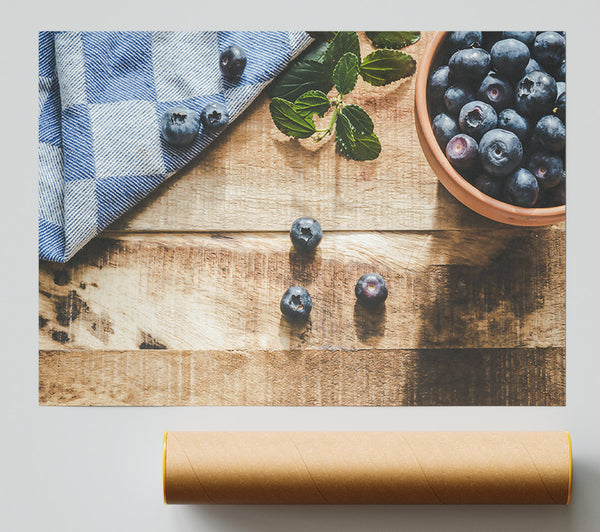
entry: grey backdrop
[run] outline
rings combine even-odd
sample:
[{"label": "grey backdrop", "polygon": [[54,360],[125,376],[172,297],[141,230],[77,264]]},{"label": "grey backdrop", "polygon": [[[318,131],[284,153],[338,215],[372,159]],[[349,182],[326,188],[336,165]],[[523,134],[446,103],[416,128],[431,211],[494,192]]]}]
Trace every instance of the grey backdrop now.
[{"label": "grey backdrop", "polygon": [[[29,0],[11,4],[1,33],[3,122],[0,128],[3,172],[0,204],[2,255],[0,301],[2,364],[0,371],[1,453],[0,530],[13,531],[224,531],[360,531],[364,530],[475,531],[600,531],[600,430],[597,393],[600,370],[600,350],[597,343],[599,287],[597,216],[600,211],[598,69],[596,65],[597,9],[584,1],[507,1],[488,3],[434,1],[410,2],[326,3],[317,1],[288,3],[216,2],[213,6],[176,0],[127,3],[108,0],[86,8],[78,1],[58,1],[38,6]],[[41,29],[221,29],[234,28],[267,29],[315,28],[372,29],[564,29],[568,32],[569,130],[568,243],[567,406],[546,408],[499,407],[335,408],[116,408],[38,407],[37,402],[37,267],[36,214],[37,31]],[[568,507],[163,507],[161,489],[161,444],[164,430],[571,430],[574,448],[573,503]]]}]

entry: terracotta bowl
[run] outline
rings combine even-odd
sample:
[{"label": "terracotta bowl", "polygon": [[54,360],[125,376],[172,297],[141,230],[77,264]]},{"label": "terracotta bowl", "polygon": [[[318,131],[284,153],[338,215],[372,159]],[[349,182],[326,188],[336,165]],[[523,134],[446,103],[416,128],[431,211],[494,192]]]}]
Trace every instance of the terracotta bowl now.
[{"label": "terracotta bowl", "polygon": [[541,208],[526,208],[514,206],[492,198],[482,193],[459,174],[450,163],[434,137],[426,97],[427,83],[430,72],[440,65],[441,61],[438,56],[445,38],[448,32],[436,32],[427,47],[417,68],[415,96],[415,120],[418,137],[425,155],[429,163],[440,181],[451,194],[466,206],[483,216],[502,223],[520,226],[544,226],[564,221],[566,210],[564,205],[555,207]]}]

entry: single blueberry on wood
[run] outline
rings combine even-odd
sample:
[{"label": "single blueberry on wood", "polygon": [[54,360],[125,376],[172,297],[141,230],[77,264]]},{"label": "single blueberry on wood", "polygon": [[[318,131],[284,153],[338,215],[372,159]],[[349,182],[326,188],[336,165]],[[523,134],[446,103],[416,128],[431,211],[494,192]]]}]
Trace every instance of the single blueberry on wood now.
[{"label": "single blueberry on wood", "polygon": [[385,281],[382,276],[376,273],[367,273],[360,277],[355,287],[355,294],[359,303],[363,305],[364,307],[372,309],[377,307],[383,303],[387,298],[388,294],[388,290]]},{"label": "single blueberry on wood", "polygon": [[301,217],[294,221],[290,230],[290,236],[292,243],[297,250],[301,252],[309,252],[314,250],[319,244],[323,235],[322,229],[318,221],[309,217]]},{"label": "single blueberry on wood", "polygon": [[294,286],[285,291],[280,303],[280,309],[283,315],[292,320],[307,320],[312,309],[312,301],[309,293],[305,288],[298,286]]},{"label": "single blueberry on wood", "polygon": [[200,126],[200,118],[197,112],[182,106],[177,106],[164,113],[161,120],[161,134],[165,141],[172,145],[180,147],[186,146],[192,143],[196,137]]}]

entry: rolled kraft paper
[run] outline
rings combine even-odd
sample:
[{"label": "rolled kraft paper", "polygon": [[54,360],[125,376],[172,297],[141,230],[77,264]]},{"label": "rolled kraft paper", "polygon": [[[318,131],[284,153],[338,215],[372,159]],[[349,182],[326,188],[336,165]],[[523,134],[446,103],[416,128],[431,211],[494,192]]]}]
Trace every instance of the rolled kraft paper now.
[{"label": "rolled kraft paper", "polygon": [[570,438],[568,432],[169,432],[164,435],[163,476],[165,503],[220,504],[569,504],[571,489],[571,457]]}]

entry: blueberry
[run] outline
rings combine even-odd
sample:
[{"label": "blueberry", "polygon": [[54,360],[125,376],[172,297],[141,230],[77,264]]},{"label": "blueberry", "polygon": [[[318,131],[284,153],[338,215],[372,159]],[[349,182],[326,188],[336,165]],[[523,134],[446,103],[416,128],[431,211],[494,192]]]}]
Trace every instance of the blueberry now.
[{"label": "blueberry", "polygon": [[545,69],[553,70],[558,67],[565,58],[566,44],[565,38],[557,32],[551,31],[546,31],[536,36],[533,46],[533,56]]},{"label": "blueberry", "polygon": [[388,291],[385,281],[382,276],[376,273],[367,273],[360,277],[355,287],[355,294],[360,304],[367,308],[374,308],[380,305],[387,299]]},{"label": "blueberry", "polygon": [[547,150],[555,152],[560,152],[564,150],[566,138],[566,128],[562,121],[557,117],[553,115],[549,115],[541,118],[537,123],[534,130],[534,136],[538,144]]},{"label": "blueberry", "polygon": [[186,146],[192,143],[196,137],[200,126],[200,118],[197,112],[181,106],[177,106],[164,113],[161,120],[161,134],[165,141],[172,145],[180,147]]},{"label": "blueberry", "polygon": [[480,101],[473,101],[464,105],[459,114],[459,125],[462,132],[472,137],[476,140],[480,139],[484,133],[497,127],[497,115],[492,106]]},{"label": "blueberry", "polygon": [[478,82],[482,80],[489,71],[491,61],[489,53],[483,49],[479,48],[469,48],[460,50],[454,53],[451,57],[448,64],[450,71],[450,75],[453,80],[465,82]]},{"label": "blueberry", "polygon": [[536,36],[536,31],[506,31],[502,32],[502,39],[515,39],[520,41],[529,46],[532,44]]},{"label": "blueberry", "polygon": [[499,74],[513,81],[521,78],[528,63],[530,58],[530,54],[528,46],[521,41],[514,39],[504,39],[494,44],[490,52],[492,68]]},{"label": "blueberry", "polygon": [[473,93],[469,87],[458,85],[453,85],[446,90],[443,98],[445,106],[449,114],[456,117],[459,113],[461,108],[468,102],[473,100]]},{"label": "blueberry", "polygon": [[211,103],[204,107],[201,113],[200,118],[203,126],[208,129],[216,129],[225,126],[229,121],[229,114],[227,108],[223,105],[217,102],[218,103]]},{"label": "blueberry", "polygon": [[500,178],[496,178],[484,173],[483,174],[479,174],[473,183],[474,186],[483,193],[495,199],[500,199],[502,193],[503,187],[503,180]]},{"label": "blueberry", "polygon": [[471,137],[464,134],[458,134],[449,141],[446,147],[446,155],[451,164],[456,168],[461,169],[471,168],[477,160],[478,154],[478,143]]},{"label": "blueberry", "polygon": [[302,217],[295,220],[292,225],[290,232],[290,237],[293,244],[296,249],[301,252],[306,252],[313,251],[319,244],[322,238],[323,234],[321,227],[318,221],[309,217]]},{"label": "blueberry", "polygon": [[537,201],[539,194],[539,186],[535,177],[527,170],[523,168],[519,168],[507,179],[505,187],[505,195],[508,202],[514,205],[522,207],[532,207]]},{"label": "blueberry", "polygon": [[448,39],[448,44],[449,50],[453,53],[458,50],[469,48],[480,48],[483,40],[481,31],[457,31],[455,32],[450,32]]},{"label": "blueberry", "polygon": [[557,102],[562,93],[563,95],[566,91],[566,83],[563,81],[558,81],[557,84]]},{"label": "blueberry", "polygon": [[519,82],[516,88],[515,95],[515,108],[519,113],[529,117],[536,118],[548,114],[552,111],[557,95],[556,81],[549,74],[539,71],[534,71],[524,76]]},{"label": "blueberry", "polygon": [[446,114],[442,113],[435,116],[432,122],[432,129],[435,137],[440,147],[445,150],[447,144],[450,139],[460,132],[457,122],[451,117]]},{"label": "blueberry", "polygon": [[445,65],[437,68],[430,75],[428,82],[428,97],[431,103],[442,100],[444,94],[449,85],[449,67]]},{"label": "blueberry", "polygon": [[509,83],[495,74],[490,72],[483,80],[477,92],[477,97],[479,100],[489,104],[498,112],[507,107],[512,103],[513,91]]},{"label": "blueberry", "polygon": [[529,129],[529,124],[527,120],[512,109],[503,109],[498,116],[498,128],[510,131],[518,137],[522,144],[525,144],[528,139]]},{"label": "blueberry", "polygon": [[518,137],[513,133],[509,131],[501,129],[493,129],[483,135],[479,144],[479,158],[485,172],[493,176],[501,176],[508,175],[520,165],[523,157],[523,150],[522,145]]},{"label": "blueberry", "polygon": [[545,152],[537,152],[532,154],[527,165],[528,170],[536,177],[540,186],[544,188],[550,188],[560,184],[564,171],[564,166],[563,159],[559,156]]},{"label": "blueberry", "polygon": [[530,58],[528,63],[525,69],[524,74],[528,74],[535,71],[543,71],[543,69],[535,59],[531,58]]},{"label": "blueberry", "polygon": [[245,69],[247,61],[247,57],[245,51],[237,45],[232,45],[225,49],[220,55],[219,65],[222,73],[225,77],[232,80],[240,77]]},{"label": "blueberry", "polygon": [[305,288],[297,286],[293,286],[286,291],[283,296],[280,303],[280,310],[289,320],[307,320],[312,309],[312,301],[308,292]]},{"label": "blueberry", "polygon": [[562,92],[557,98],[557,99],[553,113],[564,123],[566,123],[566,92]]}]

